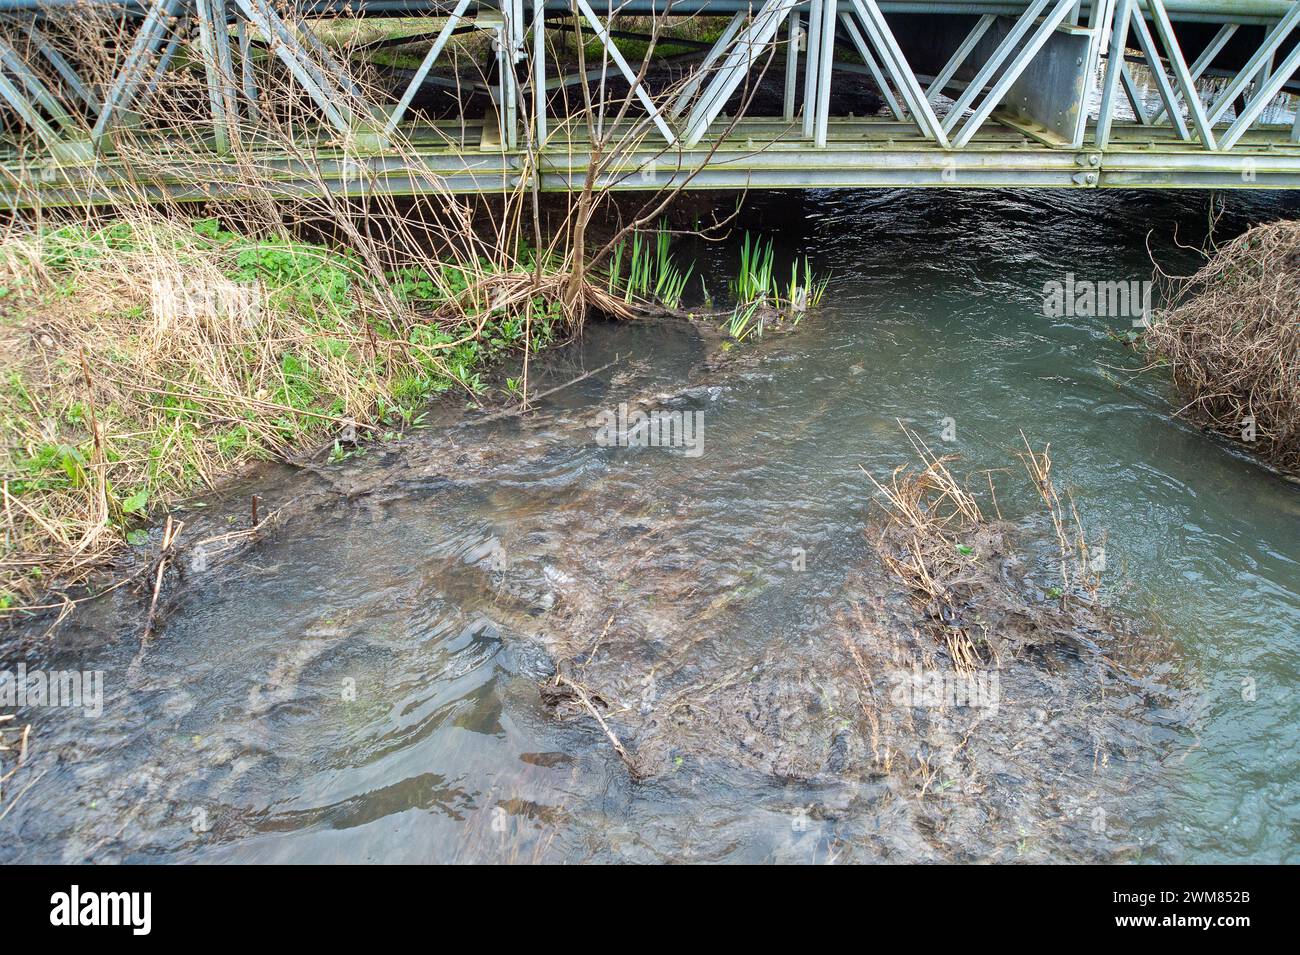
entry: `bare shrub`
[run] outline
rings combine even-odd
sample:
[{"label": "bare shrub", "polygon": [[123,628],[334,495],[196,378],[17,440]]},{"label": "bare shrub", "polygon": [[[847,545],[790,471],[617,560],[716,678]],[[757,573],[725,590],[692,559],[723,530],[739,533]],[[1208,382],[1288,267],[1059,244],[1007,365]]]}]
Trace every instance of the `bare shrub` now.
[{"label": "bare shrub", "polygon": [[1215,250],[1207,262],[1191,277],[1162,277],[1162,299],[1166,304],[1156,311],[1141,343],[1150,356],[1168,363],[1176,387],[1187,403],[1178,411],[1203,426],[1248,446],[1266,460],[1290,472],[1300,471],[1300,222],[1284,221],[1255,227]]}]

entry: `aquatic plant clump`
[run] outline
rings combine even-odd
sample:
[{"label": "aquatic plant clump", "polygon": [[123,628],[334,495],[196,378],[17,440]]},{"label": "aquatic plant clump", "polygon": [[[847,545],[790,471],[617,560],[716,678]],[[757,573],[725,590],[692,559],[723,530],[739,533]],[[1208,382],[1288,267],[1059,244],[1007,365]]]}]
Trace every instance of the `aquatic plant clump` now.
[{"label": "aquatic plant clump", "polygon": [[1255,227],[1215,251],[1203,267],[1190,277],[1166,277],[1161,292],[1165,305],[1156,311],[1140,345],[1156,360],[1169,364],[1175,386],[1187,402],[1178,412],[1205,427],[1238,442],[1280,468],[1300,473],[1300,221],[1283,221]]},{"label": "aquatic plant clump", "polygon": [[727,333],[738,341],[753,337],[761,337],[769,326],[787,322],[796,327],[807,311],[819,304],[829,280],[828,276],[814,276],[810,260],[806,257],[792,263],[788,281],[784,280],[776,267],[774,242],[771,238],[753,237],[746,231],[741,247],[738,271],[730,286],[736,305],[726,326]]},{"label": "aquatic plant clump", "polygon": [[[1099,596],[1105,563],[1104,540],[1090,540],[1068,494],[1064,501],[1051,476],[1052,464],[1047,448],[1038,453],[1027,443],[1020,455],[1028,477],[1041,498],[1052,533],[1048,556],[1035,562],[1023,528],[986,516],[974,494],[948,469],[953,458],[937,457],[915,434],[907,433],[922,464],[899,467],[886,483],[869,476],[885,502],[889,520],[879,529],[874,542],[883,564],[904,584],[921,618],[921,625],[945,651],[953,669],[963,674],[998,665],[1004,656],[1022,646],[1072,639],[1092,647],[1096,636],[1128,635],[1126,623],[1110,613]],[[1040,563],[1041,579],[1033,580],[1035,563]],[[988,489],[997,507],[990,476]]]}]

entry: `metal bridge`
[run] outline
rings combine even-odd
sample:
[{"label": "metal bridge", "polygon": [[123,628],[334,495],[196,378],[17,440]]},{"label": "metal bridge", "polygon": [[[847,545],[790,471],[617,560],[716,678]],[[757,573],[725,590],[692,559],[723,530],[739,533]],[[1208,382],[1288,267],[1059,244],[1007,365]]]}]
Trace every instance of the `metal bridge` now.
[{"label": "metal bridge", "polygon": [[712,189],[907,186],[1286,188],[1300,186],[1300,111],[1295,110],[1300,0],[633,0],[613,6],[604,0],[323,0],[285,4],[262,0],[0,0],[0,190],[8,206],[110,201],[128,193],[198,200],[239,194],[249,164],[287,196],[322,188],[345,194],[540,190],[689,188]]}]

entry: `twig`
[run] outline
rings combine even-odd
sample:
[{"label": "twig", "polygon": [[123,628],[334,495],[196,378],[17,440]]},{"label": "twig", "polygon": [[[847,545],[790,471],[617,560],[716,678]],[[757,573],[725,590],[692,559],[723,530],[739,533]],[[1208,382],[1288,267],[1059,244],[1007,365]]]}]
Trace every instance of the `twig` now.
[{"label": "twig", "polygon": [[157,607],[164,575],[173,551],[174,544],[184,525],[183,522],[175,522],[169,514],[166,520],[156,569],[154,587],[139,651],[131,666],[135,669],[142,660],[155,626]]},{"label": "twig", "polygon": [[635,760],[610,728],[592,703],[581,685],[557,672],[555,679],[556,685],[568,688],[575,694],[582,705],[597,722],[615,750],[626,766],[634,779],[641,778],[642,773]]},{"label": "twig", "polygon": [[0,821],[2,821],[30,789],[45,776],[48,770],[44,770],[28,783],[14,798],[5,808],[3,812],[0,812]]},{"label": "twig", "polygon": [[[570,380],[532,396],[530,400],[534,402],[567,388],[602,371],[618,363],[622,358],[617,356],[613,360],[597,368],[592,369]],[[511,407],[474,420],[474,424],[480,424],[506,417],[516,416],[523,413],[524,409],[520,407]]]}]

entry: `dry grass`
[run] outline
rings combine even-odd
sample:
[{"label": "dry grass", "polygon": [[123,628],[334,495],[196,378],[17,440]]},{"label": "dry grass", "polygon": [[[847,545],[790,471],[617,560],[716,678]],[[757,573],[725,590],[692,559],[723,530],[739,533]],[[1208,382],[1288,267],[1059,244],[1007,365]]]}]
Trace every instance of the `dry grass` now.
[{"label": "dry grass", "polygon": [[7,439],[0,451],[5,544],[0,556],[0,591],[29,598],[47,576],[68,581],[121,544],[125,532],[152,504],[206,485],[250,458],[283,455],[334,435],[348,442],[382,428],[400,429],[422,397],[467,382],[444,356],[457,355],[458,318],[394,316],[359,277],[358,263],[314,244],[250,240],[202,223],[206,230],[161,215],[133,216],[108,223],[12,233],[0,243],[0,284],[10,289],[0,332],[0,415]]},{"label": "dry grass", "polygon": [[956,670],[968,673],[983,661],[968,628],[959,624],[957,585],[972,562],[969,546],[963,542],[972,528],[984,523],[983,515],[974,497],[959,484],[947,466],[954,458],[936,456],[915,433],[906,432],[922,463],[920,468],[908,464],[895,469],[886,486],[864,471],[889,505],[889,514],[903,542],[903,548],[881,547],[880,552],[885,565],[904,582],[928,620],[934,621]]},{"label": "dry grass", "polygon": [[[927,629],[946,650],[952,665],[961,674],[998,663],[1002,643],[1030,637],[1037,611],[1026,607],[1025,596],[1004,572],[1003,561],[1010,555],[1017,566],[1025,563],[1013,554],[1016,544],[1007,522],[987,520],[976,498],[948,467],[956,458],[936,456],[916,434],[905,430],[921,464],[900,466],[884,484],[867,473],[886,503],[889,521],[875,542],[884,565],[904,583]],[[1090,544],[1078,513],[1068,492],[1063,499],[1052,479],[1048,448],[1036,453],[1022,434],[1026,450],[1020,455],[1048,514],[1059,551],[1054,561],[1059,569],[1061,584],[1048,592],[1057,602],[1052,612],[1057,624],[1070,622],[1072,612],[1088,615],[1097,604],[1105,548]],[[994,492],[991,474],[986,474],[991,496]]]},{"label": "dry grass", "polygon": [[1176,387],[1188,402],[1179,412],[1215,431],[1243,443],[1276,466],[1296,473],[1300,467],[1300,222],[1284,221],[1255,227],[1215,251],[1204,266],[1191,277],[1163,277],[1162,299],[1168,303],[1156,312],[1141,342],[1148,353],[1169,364]]}]

